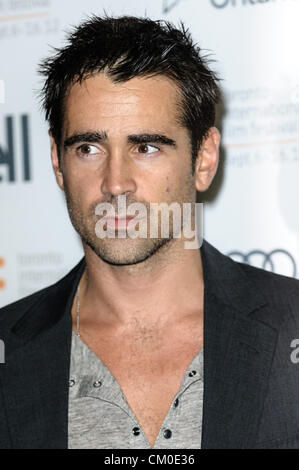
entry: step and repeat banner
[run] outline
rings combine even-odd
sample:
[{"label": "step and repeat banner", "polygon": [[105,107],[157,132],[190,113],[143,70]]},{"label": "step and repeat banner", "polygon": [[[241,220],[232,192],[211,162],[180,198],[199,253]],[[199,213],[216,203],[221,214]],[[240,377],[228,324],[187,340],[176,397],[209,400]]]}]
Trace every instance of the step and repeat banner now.
[{"label": "step and repeat banner", "polygon": [[299,62],[298,57],[299,29],[297,25],[299,14],[299,0],[130,0],[84,0],[0,0],[0,233],[0,307],[54,282],[66,274],[83,255],[81,244],[69,221],[63,195],[56,185],[50,162],[50,150],[47,130],[37,96],[43,82],[37,73],[37,66],[41,59],[52,53],[52,47],[59,47],[64,43],[65,32],[91,14],[134,15],[168,20],[177,24],[182,20],[189,29],[198,44],[213,61],[211,66],[222,78],[223,102],[218,111],[218,126],[222,134],[221,162],[214,184],[206,194],[200,195],[200,201],[204,202],[204,237],[224,253],[239,261],[248,263],[288,276],[299,277],[299,135]]}]

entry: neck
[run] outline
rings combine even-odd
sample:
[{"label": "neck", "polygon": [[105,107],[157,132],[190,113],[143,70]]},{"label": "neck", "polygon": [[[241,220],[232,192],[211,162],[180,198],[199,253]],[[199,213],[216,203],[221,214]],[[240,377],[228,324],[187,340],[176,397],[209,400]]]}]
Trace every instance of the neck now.
[{"label": "neck", "polygon": [[105,324],[111,326],[133,326],[137,320],[139,324],[147,325],[152,324],[166,325],[170,322],[178,322],[188,317],[193,317],[203,313],[203,275],[200,250],[181,250],[177,247],[169,250],[163,250],[165,253],[157,253],[147,260],[138,264],[129,266],[113,266],[100,259],[88,246],[84,246],[86,261],[86,271],[80,282],[80,323],[85,321],[94,325]]}]

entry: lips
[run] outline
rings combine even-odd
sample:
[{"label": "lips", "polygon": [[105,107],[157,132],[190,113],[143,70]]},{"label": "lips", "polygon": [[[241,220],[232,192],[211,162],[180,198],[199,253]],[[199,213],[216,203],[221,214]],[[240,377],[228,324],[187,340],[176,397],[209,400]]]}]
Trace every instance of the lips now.
[{"label": "lips", "polygon": [[135,216],[117,217],[107,217],[107,216],[103,218],[106,222],[107,226],[107,228],[113,229],[113,228],[117,229],[122,228],[126,228],[131,220],[134,219],[136,222],[140,220],[142,220]]}]

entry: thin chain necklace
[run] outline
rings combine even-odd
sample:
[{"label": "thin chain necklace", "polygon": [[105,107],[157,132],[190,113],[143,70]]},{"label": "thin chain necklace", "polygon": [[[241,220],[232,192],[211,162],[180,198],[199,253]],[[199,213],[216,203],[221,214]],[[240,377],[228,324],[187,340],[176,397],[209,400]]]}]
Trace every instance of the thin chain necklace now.
[{"label": "thin chain necklace", "polygon": [[80,302],[80,285],[78,285],[77,291],[77,295],[76,312],[76,333],[77,337],[80,337]]},{"label": "thin chain necklace", "polygon": [[83,282],[82,280],[85,275],[85,281],[87,284],[89,278],[87,270],[85,270],[82,277],[79,282],[77,289],[76,296],[76,334],[79,338],[81,336],[80,331],[80,283]]}]

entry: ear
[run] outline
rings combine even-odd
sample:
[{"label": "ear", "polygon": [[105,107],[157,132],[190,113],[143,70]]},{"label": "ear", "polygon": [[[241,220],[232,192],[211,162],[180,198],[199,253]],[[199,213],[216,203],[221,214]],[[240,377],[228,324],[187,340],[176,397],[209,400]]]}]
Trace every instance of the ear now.
[{"label": "ear", "polygon": [[64,186],[63,175],[61,168],[60,162],[58,156],[57,146],[51,131],[49,130],[50,141],[51,147],[51,155],[52,165],[55,175],[57,183],[60,188],[60,189],[64,190]]},{"label": "ear", "polygon": [[216,173],[218,165],[219,157],[220,133],[216,127],[211,127],[203,141],[199,150],[195,164],[195,184],[197,191],[203,192],[207,190],[211,183]]}]

